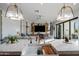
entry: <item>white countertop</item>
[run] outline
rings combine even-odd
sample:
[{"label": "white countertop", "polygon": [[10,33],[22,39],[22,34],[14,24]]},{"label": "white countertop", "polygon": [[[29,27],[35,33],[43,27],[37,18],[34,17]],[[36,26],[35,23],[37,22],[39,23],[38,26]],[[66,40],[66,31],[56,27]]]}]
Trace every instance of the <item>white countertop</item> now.
[{"label": "white countertop", "polygon": [[60,39],[56,39],[54,40],[48,43],[50,43],[53,47],[54,45],[54,48],[58,51],[79,51],[79,41],[77,40],[72,40],[68,43],[66,43],[62,40]]},{"label": "white countertop", "polygon": [[7,51],[9,52],[10,51],[18,51],[22,52],[22,56],[24,54],[27,48],[28,44],[29,43],[25,43],[29,40],[25,39],[20,39],[19,41],[13,44],[8,43],[7,45],[7,43],[1,44],[0,45],[0,51],[8,52]]}]

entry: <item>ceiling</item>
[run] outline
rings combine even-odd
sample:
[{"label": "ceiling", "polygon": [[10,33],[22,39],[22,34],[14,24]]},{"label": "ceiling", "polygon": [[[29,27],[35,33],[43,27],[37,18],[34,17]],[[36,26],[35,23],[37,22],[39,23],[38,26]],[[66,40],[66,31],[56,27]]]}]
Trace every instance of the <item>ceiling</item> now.
[{"label": "ceiling", "polygon": [[[56,20],[57,14],[58,16],[59,11],[63,5],[62,3],[46,3],[42,4],[38,3],[17,3],[17,6],[22,10],[25,20],[32,22],[44,22],[42,21],[46,22],[50,22]],[[8,5],[11,5],[8,3],[0,3],[0,9],[5,10],[7,9]],[[66,4],[69,5],[73,8],[74,13],[75,12],[79,10],[79,9],[78,5],[79,7],[79,4],[74,5],[72,4]],[[41,19],[37,19],[36,17],[37,15],[35,11],[35,10],[39,10],[39,14],[41,15]]]}]

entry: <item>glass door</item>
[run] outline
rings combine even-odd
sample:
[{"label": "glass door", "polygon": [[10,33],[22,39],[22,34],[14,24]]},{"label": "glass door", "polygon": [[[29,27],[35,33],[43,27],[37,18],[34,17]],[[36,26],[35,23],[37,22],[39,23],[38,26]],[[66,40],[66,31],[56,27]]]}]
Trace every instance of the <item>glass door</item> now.
[{"label": "glass door", "polygon": [[60,24],[61,29],[60,33],[61,31],[61,39],[63,39],[63,24],[64,23]]},{"label": "glass door", "polygon": [[64,25],[64,37],[67,37],[69,40],[69,35],[70,37],[69,32],[69,22],[65,22]]},{"label": "glass door", "polygon": [[2,38],[2,15],[1,17],[2,11],[0,9],[0,42]]},{"label": "glass door", "polygon": [[56,30],[57,34],[56,32],[57,36],[56,35],[57,39],[60,39],[61,37],[61,25],[59,23],[57,26],[57,32]]},{"label": "glass door", "polygon": [[79,39],[79,20],[78,20],[74,22],[74,30],[75,38],[78,39]]}]

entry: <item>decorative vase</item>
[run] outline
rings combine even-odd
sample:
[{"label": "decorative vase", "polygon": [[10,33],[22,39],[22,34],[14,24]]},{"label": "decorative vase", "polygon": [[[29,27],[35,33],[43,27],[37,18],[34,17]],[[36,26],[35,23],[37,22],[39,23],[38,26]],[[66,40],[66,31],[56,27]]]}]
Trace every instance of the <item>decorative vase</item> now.
[{"label": "decorative vase", "polygon": [[65,42],[69,42],[69,40],[66,36],[65,38]]}]

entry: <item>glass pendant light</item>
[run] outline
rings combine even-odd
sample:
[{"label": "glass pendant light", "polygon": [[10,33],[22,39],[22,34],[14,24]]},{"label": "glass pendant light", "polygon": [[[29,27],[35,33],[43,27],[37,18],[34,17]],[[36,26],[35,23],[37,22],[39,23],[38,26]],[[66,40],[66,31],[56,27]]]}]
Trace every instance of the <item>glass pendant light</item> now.
[{"label": "glass pendant light", "polygon": [[21,9],[18,8],[16,4],[11,4],[11,5],[7,7],[9,8],[7,8],[5,16],[13,20],[23,20],[24,19],[22,13]]},{"label": "glass pendant light", "polygon": [[68,20],[75,17],[74,16],[73,10],[70,6],[66,6],[64,3],[64,5],[61,9],[58,15],[57,20]]}]

